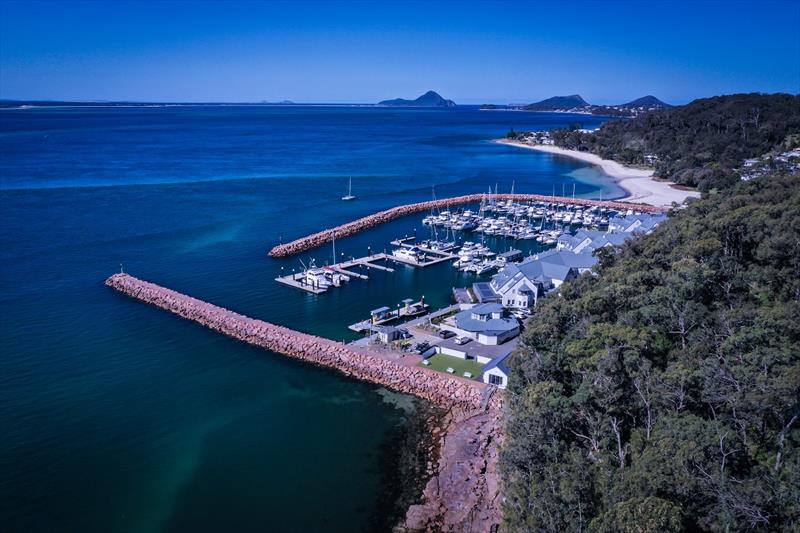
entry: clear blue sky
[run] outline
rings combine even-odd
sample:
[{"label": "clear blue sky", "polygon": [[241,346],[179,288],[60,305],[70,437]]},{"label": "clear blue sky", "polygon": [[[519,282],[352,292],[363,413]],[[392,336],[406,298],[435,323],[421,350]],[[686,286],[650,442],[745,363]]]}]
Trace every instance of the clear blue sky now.
[{"label": "clear blue sky", "polygon": [[0,99],[34,99],[170,101],[226,101],[371,102],[390,97],[414,97],[430,88],[459,103],[530,102],[554,95],[579,93],[592,103],[617,103],[651,93],[671,103],[682,103],[698,97],[739,92],[800,92],[800,5],[799,1],[589,2],[378,2],[113,2],[12,2],[0,0]]}]

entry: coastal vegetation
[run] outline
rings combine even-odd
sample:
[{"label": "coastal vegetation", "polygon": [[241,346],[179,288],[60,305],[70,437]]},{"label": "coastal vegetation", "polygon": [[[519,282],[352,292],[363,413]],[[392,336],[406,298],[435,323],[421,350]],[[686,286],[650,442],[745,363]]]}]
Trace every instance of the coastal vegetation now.
[{"label": "coastal vegetation", "polygon": [[735,171],[745,159],[761,156],[772,151],[790,150],[800,145],[800,96],[785,94],[764,94],[754,93],[712,97],[696,100],[684,106],[655,110],[628,120],[617,120],[606,123],[596,131],[554,130],[550,135],[557,146],[569,149],[591,152],[605,159],[612,159],[626,164],[653,165],[658,176],[705,191],[729,187],[736,183],[740,177]]},{"label": "coastal vegetation", "polygon": [[[800,182],[796,175],[772,175],[741,183],[692,203],[650,234],[615,250],[601,248],[596,276],[586,275],[563,285],[558,296],[546,299],[528,326],[512,363],[505,444],[501,458],[506,497],[505,518],[509,531],[796,531],[800,524],[800,321]],[[733,166],[740,158],[772,147],[786,137],[794,97],[747,95],[698,101],[684,109],[661,112],[601,130],[594,139],[618,139],[649,124],[656,131],[644,135],[647,149],[658,146],[660,155],[687,153],[700,146],[721,157],[719,167]],[[665,169],[693,169],[701,160],[669,159]],[[717,135],[734,136],[745,143],[725,148],[713,140]],[[733,129],[736,115],[749,118]],[[672,129],[681,120],[685,129]]]}]

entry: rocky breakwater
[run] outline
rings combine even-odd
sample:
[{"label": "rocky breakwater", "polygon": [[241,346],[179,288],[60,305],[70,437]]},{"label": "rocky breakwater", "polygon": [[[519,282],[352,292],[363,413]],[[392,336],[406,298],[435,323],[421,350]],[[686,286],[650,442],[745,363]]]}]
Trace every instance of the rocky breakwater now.
[{"label": "rocky breakwater", "polygon": [[[105,283],[119,292],[201,324],[213,330],[242,341],[294,358],[338,370],[349,376],[384,386],[390,389],[424,398],[446,408],[480,409],[483,398],[484,384],[449,376],[421,367],[404,365],[379,354],[357,352],[341,343],[251,318],[157,285],[136,278],[127,274],[118,273],[108,278]],[[500,401],[499,396],[495,395],[491,398],[493,406]]]},{"label": "rocky breakwater", "polygon": [[286,257],[327,244],[333,239],[334,235],[338,238],[347,237],[397,218],[424,211],[449,208],[456,205],[481,202],[483,199],[504,201],[509,200],[521,202],[555,202],[574,205],[606,207],[617,210],[633,209],[638,211],[658,213],[665,212],[665,208],[622,202],[593,200],[563,197],[558,197],[530,194],[498,194],[494,195],[478,194],[469,195],[405,205],[392,208],[352,221],[334,228],[330,228],[295,240],[288,243],[275,246],[267,254],[272,257]]}]

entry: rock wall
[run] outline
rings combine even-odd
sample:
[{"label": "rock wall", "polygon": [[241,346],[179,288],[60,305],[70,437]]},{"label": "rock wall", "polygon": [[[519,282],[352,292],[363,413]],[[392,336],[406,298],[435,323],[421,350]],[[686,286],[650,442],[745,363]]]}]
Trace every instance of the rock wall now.
[{"label": "rock wall", "polygon": [[576,205],[605,207],[618,210],[634,209],[639,211],[656,213],[667,212],[665,208],[623,202],[590,200],[529,194],[500,194],[494,195],[475,194],[464,196],[405,205],[396,207],[367,216],[334,228],[327,229],[291,242],[273,247],[267,254],[273,257],[286,257],[324,245],[331,241],[334,234],[339,238],[347,237],[400,217],[433,209],[440,209],[467,203],[477,203],[485,199],[508,200],[523,202],[556,202]]},{"label": "rock wall", "polygon": [[[341,343],[251,318],[157,285],[136,278],[127,274],[118,273],[108,278],[105,283],[120,292],[203,325],[233,338],[291,357],[323,366],[337,369],[347,375],[401,392],[416,395],[446,408],[480,409],[485,387],[482,383],[459,379],[417,366],[406,366],[379,354],[364,353],[356,351]],[[495,393],[491,398],[489,408],[497,408],[502,402],[501,395]]]}]

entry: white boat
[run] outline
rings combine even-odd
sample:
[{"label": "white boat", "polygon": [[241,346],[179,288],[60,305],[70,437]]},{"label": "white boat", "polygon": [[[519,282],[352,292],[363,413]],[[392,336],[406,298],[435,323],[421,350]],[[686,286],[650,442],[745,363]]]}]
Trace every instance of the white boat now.
[{"label": "white boat", "polygon": [[487,261],[483,261],[485,262],[475,265],[474,270],[477,275],[485,274],[495,269],[496,265],[494,263]]},{"label": "white boat", "polygon": [[350,280],[350,277],[341,273],[336,271],[333,267],[327,266],[322,269],[324,272],[325,279],[329,282],[329,285],[335,287],[339,287]]},{"label": "white boat", "polygon": [[352,178],[350,177],[349,179],[348,194],[342,197],[341,199],[345,201],[348,201],[356,199],[356,196],[352,195]]},{"label": "white boat", "polygon": [[325,269],[316,267],[313,258],[309,264],[309,268],[305,270],[304,280],[306,284],[310,285],[318,289],[326,290],[332,286],[332,282],[328,277]]},{"label": "white boat", "polygon": [[424,256],[419,248],[415,247],[401,247],[403,248],[396,249],[392,251],[392,255],[398,259],[402,261],[417,263],[421,262],[424,258]]}]

